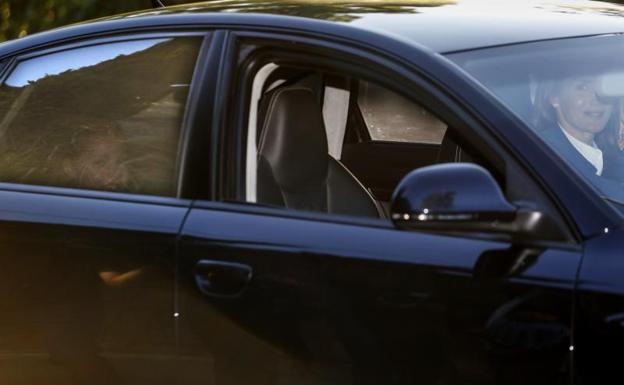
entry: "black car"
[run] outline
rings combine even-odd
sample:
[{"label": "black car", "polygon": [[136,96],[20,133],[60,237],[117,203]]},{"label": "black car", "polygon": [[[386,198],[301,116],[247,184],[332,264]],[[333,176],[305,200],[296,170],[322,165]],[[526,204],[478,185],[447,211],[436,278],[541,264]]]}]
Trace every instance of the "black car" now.
[{"label": "black car", "polygon": [[620,384],[624,325],[624,18],[624,7],[597,2],[365,1],[218,1],[155,9],[80,24],[0,44],[0,384]]}]

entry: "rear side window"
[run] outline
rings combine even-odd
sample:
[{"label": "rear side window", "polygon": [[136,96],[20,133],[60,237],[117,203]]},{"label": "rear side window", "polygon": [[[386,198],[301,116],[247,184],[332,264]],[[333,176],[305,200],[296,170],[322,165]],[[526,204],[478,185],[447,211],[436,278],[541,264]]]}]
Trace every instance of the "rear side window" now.
[{"label": "rear side window", "polygon": [[364,81],[360,81],[358,89],[358,105],[372,140],[377,141],[404,142],[417,143],[440,144],[444,136],[447,126],[441,121],[425,109],[398,94],[377,85]]},{"label": "rear side window", "polygon": [[187,97],[201,38],[185,37],[126,41],[103,44],[62,51],[19,61],[0,88],[0,182],[19,183],[159,195],[174,195],[176,188],[176,166],[181,126]]}]

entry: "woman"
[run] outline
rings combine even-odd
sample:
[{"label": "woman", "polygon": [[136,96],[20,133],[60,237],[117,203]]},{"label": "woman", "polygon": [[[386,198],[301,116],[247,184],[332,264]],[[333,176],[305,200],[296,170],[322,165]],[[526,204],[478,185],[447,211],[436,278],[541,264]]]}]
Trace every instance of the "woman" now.
[{"label": "woman", "polygon": [[604,97],[600,94],[600,78],[596,76],[566,77],[542,87],[540,97],[542,106],[537,124],[544,139],[567,161],[596,186],[610,196],[624,197],[624,158],[608,141],[598,139],[607,128],[619,124],[619,108],[617,108],[617,99]]}]

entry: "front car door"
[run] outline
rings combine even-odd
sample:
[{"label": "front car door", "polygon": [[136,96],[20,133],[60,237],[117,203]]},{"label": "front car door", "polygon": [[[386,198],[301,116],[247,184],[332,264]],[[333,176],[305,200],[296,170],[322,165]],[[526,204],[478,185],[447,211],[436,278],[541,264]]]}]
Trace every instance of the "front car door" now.
[{"label": "front car door", "polygon": [[[174,304],[175,240],[191,202],[178,198],[178,162],[186,101],[204,34],[130,34],[108,38],[87,39],[23,53],[11,59],[4,72],[0,93],[0,226],[1,250],[0,339],[0,381],[4,384],[43,383],[66,384],[104,383],[167,384],[174,382],[177,368]],[[169,67],[155,70],[164,59]]]},{"label": "front car door", "polygon": [[[214,110],[228,112],[224,125],[212,128],[225,130],[223,148],[215,171],[223,182],[213,200],[197,200],[182,230],[178,283],[181,320],[181,350],[201,362],[189,370],[188,382],[197,383],[213,377],[217,383],[280,383],[287,380],[310,383],[509,384],[569,384],[573,290],[581,253],[572,234],[538,184],[484,128],[489,122],[476,119],[434,85],[414,75],[413,70],[360,47],[353,41],[381,41],[380,36],[352,35],[352,45],[345,47],[328,38],[311,41],[295,35],[237,32],[225,54],[224,80]],[[307,89],[311,72],[314,79],[327,73],[371,81],[404,95],[445,122],[457,138],[497,177],[510,201],[529,199],[530,205],[547,213],[553,219],[555,232],[525,239],[479,234],[447,235],[397,230],[389,220],[329,214],[316,210],[289,209],[260,201],[249,184],[259,183],[253,158],[263,162],[253,141],[262,136],[253,129],[263,130],[262,94],[283,94],[284,87]],[[284,68],[295,76],[264,88],[258,78],[270,79],[267,68]],[[445,62],[411,48],[414,57],[421,59],[423,68],[445,68]],[[513,127],[518,124],[490,106],[491,120]],[[308,123],[319,118],[306,114],[300,120]],[[278,110],[278,115],[288,122],[288,110]],[[398,43],[385,40],[385,47],[396,47]],[[302,101],[294,98],[284,105],[296,105]],[[489,103],[483,98],[474,102]],[[296,200],[287,198],[284,205]]]},{"label": "front car door", "polygon": [[[559,157],[549,162],[538,162],[537,166],[555,164],[571,176],[567,179],[587,188],[593,187],[590,194],[584,195],[576,189],[559,188],[559,199],[565,201],[569,211],[575,216],[576,224],[584,234],[583,259],[579,267],[575,306],[573,343],[570,347],[574,356],[574,380],[576,384],[613,384],[621,382],[619,349],[623,341],[623,296],[622,275],[623,271],[621,247],[624,180],[623,175],[621,105],[624,94],[621,83],[613,80],[622,78],[622,37],[616,33],[589,37],[581,37],[522,43],[496,48],[487,48],[449,54],[450,58],[477,79],[490,91],[503,101],[533,129],[535,137],[549,146],[552,153],[558,153]],[[570,127],[563,124],[564,120],[587,133],[591,128],[592,134],[588,136],[603,158],[603,164],[596,168],[579,152],[569,144],[574,142],[564,135],[569,135]],[[602,109],[606,112],[596,115],[601,119],[592,120],[587,106],[594,109]],[[548,179],[551,185],[561,187],[562,180],[551,174]],[[548,167],[544,167],[543,173],[550,172]],[[533,153],[527,153],[527,158],[533,157]]]}]

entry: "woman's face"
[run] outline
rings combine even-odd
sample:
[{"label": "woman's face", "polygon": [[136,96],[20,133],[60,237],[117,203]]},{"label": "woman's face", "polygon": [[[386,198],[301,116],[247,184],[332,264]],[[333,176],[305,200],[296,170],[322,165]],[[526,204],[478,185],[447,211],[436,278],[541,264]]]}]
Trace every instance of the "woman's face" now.
[{"label": "woman's face", "polygon": [[597,95],[598,83],[597,77],[586,77],[571,79],[567,79],[563,81],[559,92],[551,98],[551,103],[556,110],[559,123],[565,128],[569,127],[581,132],[589,134],[595,134],[601,132],[604,128],[611,115],[613,108],[613,103],[599,99]]}]

